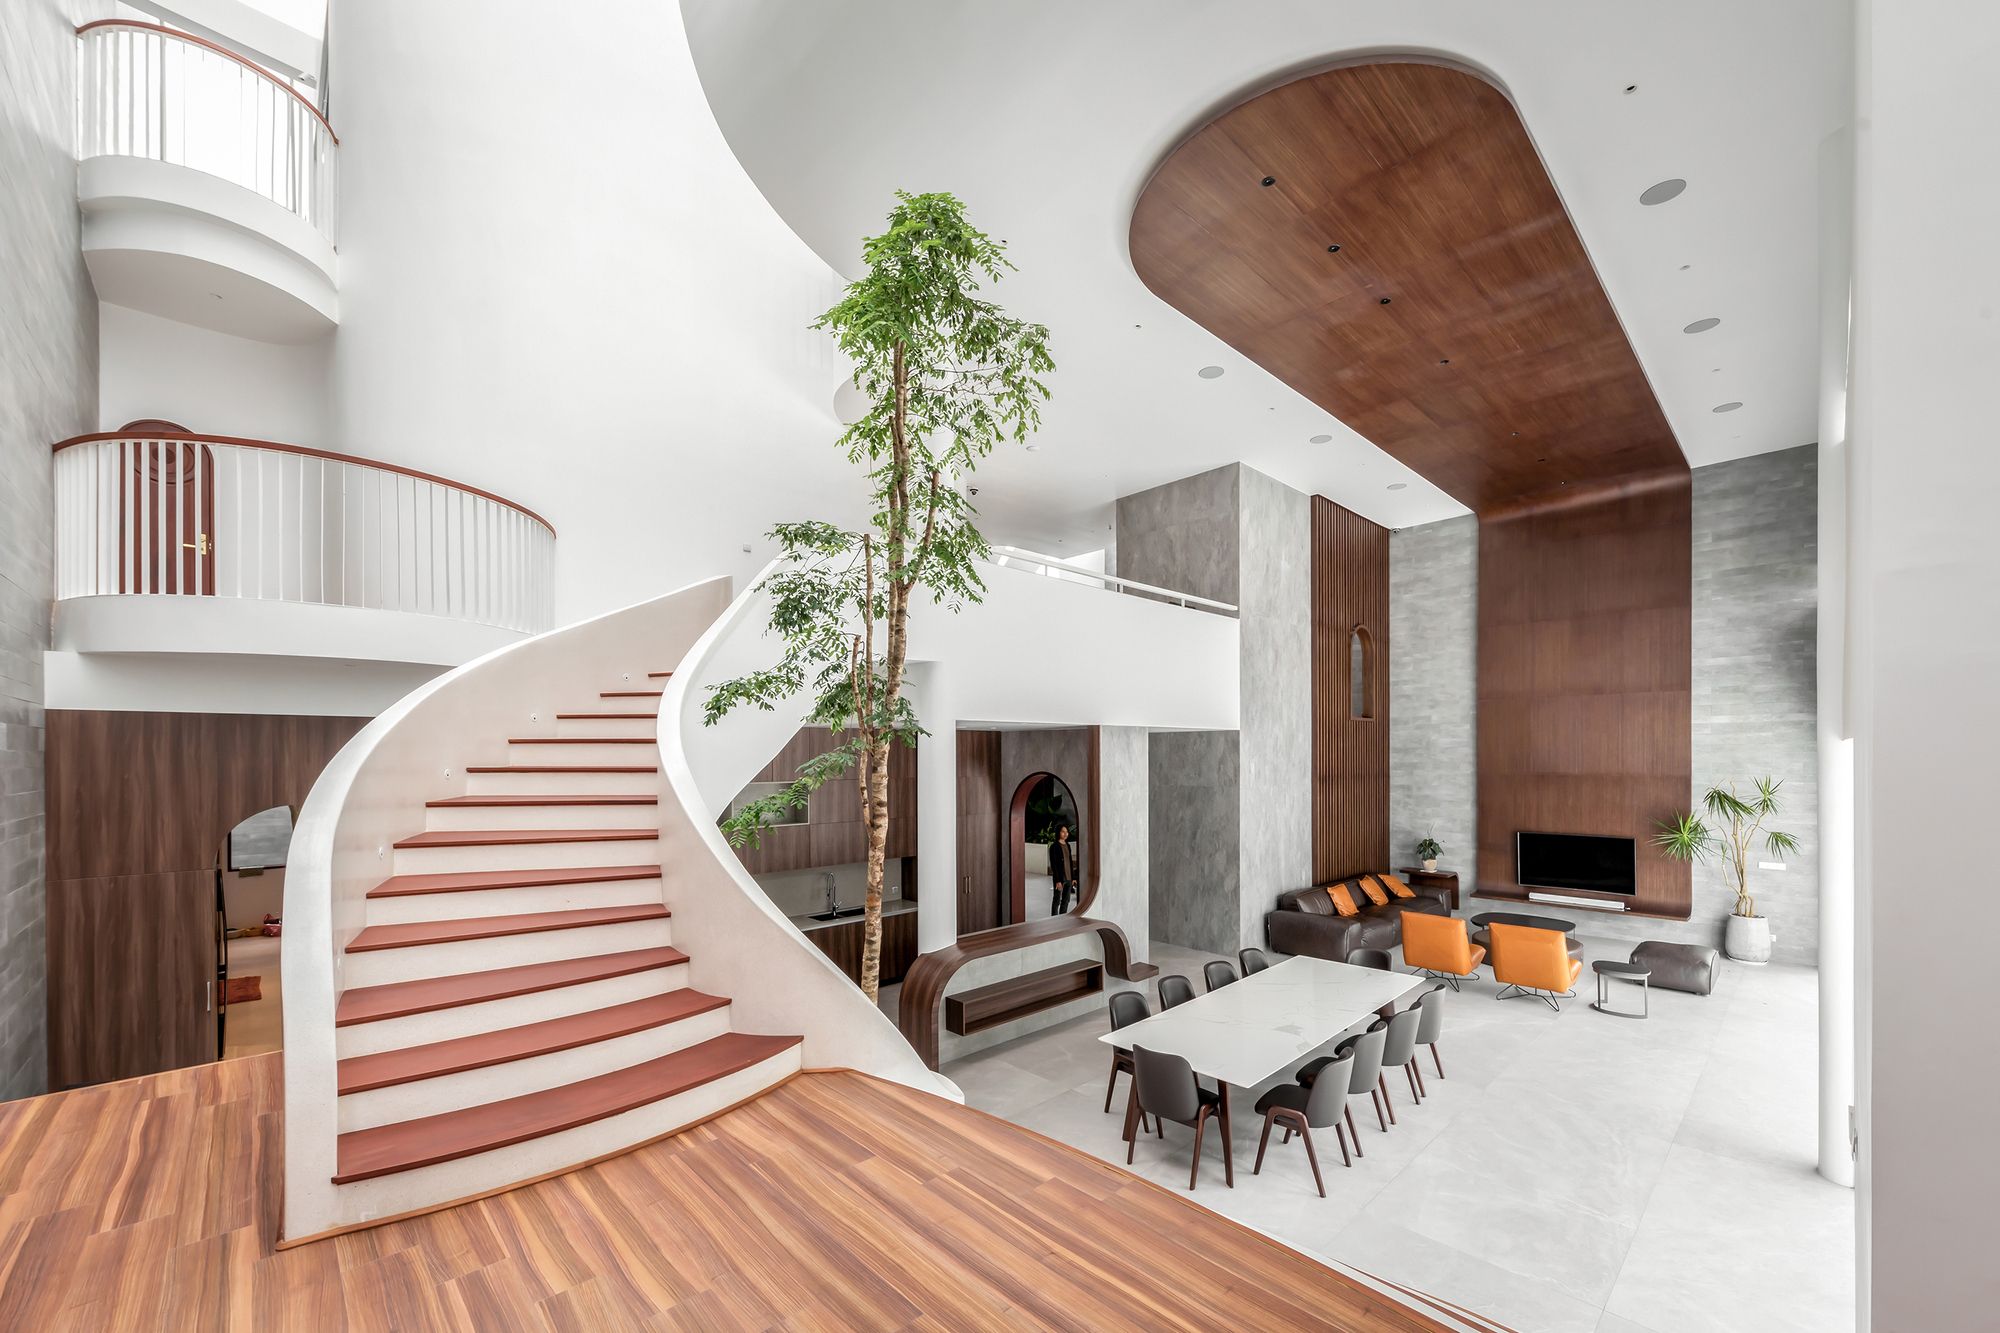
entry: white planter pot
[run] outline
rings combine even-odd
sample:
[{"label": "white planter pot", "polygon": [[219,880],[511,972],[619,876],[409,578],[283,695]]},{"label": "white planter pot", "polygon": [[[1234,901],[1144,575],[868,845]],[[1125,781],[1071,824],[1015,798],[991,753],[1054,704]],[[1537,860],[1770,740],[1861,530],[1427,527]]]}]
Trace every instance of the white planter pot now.
[{"label": "white planter pot", "polygon": [[1731,959],[1754,964],[1763,964],[1769,961],[1772,951],[1772,937],[1768,919],[1761,917],[1747,917],[1731,914],[1726,918],[1725,951]]},{"label": "white planter pot", "polygon": [[1427,872],[1435,872],[1437,865],[1437,860],[1434,858],[1422,860],[1422,867]]}]

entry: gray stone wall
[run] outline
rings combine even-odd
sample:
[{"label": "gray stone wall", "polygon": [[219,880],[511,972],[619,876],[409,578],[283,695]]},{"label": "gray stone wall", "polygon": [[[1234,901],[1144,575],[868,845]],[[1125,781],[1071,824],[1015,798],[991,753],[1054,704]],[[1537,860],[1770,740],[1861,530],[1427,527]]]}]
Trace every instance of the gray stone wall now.
[{"label": "gray stone wall", "polygon": [[1143,727],[1100,727],[1100,807],[1101,870],[1098,893],[1089,915],[1117,924],[1124,930],[1136,961],[1146,961],[1149,956],[1150,777],[1149,734]]},{"label": "gray stone wall", "polygon": [[1152,939],[1215,952],[1234,953],[1241,929],[1241,795],[1238,732],[1155,732],[1149,739],[1149,917]]},{"label": "gray stone wall", "polygon": [[1130,579],[1233,604],[1239,602],[1239,466],[1234,464],[1118,499],[1115,508],[1115,572]]},{"label": "gray stone wall", "polygon": [[0,512],[0,1100],[41,1092],[46,1085],[46,940],[43,653],[48,645],[52,588],[51,443],[96,428],[97,302],[81,257],[73,140],[76,5],[25,0],[0,6],[0,257]]},{"label": "gray stone wall", "polygon": [[1240,737],[1239,748],[1241,861],[1236,945],[1262,945],[1264,920],[1280,893],[1308,885],[1311,878],[1311,498],[1248,467],[1239,468]]},{"label": "gray stone wall", "polygon": [[[1776,960],[1810,964],[1817,960],[1818,898],[1816,684],[1816,450],[1807,446],[1696,469],[1693,474],[1692,758],[1695,790],[1769,775],[1784,780],[1782,826],[1803,844],[1782,871],[1752,870],[1751,888],[1773,928]],[[1431,823],[1447,848],[1443,865],[1460,870],[1469,892],[1475,786],[1476,524],[1468,517],[1395,533],[1391,543],[1392,635],[1392,849],[1400,860]],[[1695,868],[1693,917],[1685,923],[1591,913],[1583,932],[1616,939],[1664,939],[1718,945],[1734,895],[1713,866]]]},{"label": "gray stone wall", "polygon": [[1391,623],[1391,757],[1390,847],[1393,866],[1415,864],[1415,844],[1428,833],[1444,846],[1439,868],[1459,870],[1462,890],[1470,891],[1476,848],[1476,677],[1478,541],[1477,519],[1470,515],[1392,533],[1390,541]]}]

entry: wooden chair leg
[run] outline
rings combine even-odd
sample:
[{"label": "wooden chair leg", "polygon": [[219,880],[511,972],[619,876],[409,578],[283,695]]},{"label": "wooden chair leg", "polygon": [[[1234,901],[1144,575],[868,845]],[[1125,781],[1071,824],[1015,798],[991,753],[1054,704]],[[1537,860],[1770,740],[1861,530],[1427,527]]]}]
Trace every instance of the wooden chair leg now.
[{"label": "wooden chair leg", "polygon": [[1408,1067],[1413,1073],[1417,1092],[1420,1098],[1428,1096],[1428,1090],[1422,1077],[1420,1062],[1413,1056]]},{"label": "wooden chair leg", "polygon": [[1383,1119],[1383,1105],[1380,1093],[1374,1088],[1370,1088],[1371,1101],[1377,1113],[1379,1126],[1382,1132],[1386,1133],[1389,1124]]},{"label": "wooden chair leg", "polygon": [[1304,1142],[1315,1181],[1320,1197],[1325,1198],[1326,1192],[1309,1127],[1301,1123],[1300,1134]]},{"label": "wooden chair leg", "polygon": [[1353,1150],[1356,1156],[1364,1156],[1361,1147],[1358,1134],[1355,1128],[1350,1105],[1343,1107],[1343,1114],[1346,1121],[1347,1133],[1353,1144]]},{"label": "wooden chair leg", "polygon": [[1412,1094],[1413,1102],[1421,1102],[1421,1094],[1418,1088],[1415,1075],[1413,1071],[1413,1061],[1403,1065],[1406,1075],[1406,1080]]},{"label": "wooden chair leg", "polygon": [[1387,1108],[1389,1121],[1391,1125],[1398,1123],[1393,1108],[1393,1101],[1390,1095],[1384,1074],[1378,1072],[1378,1085],[1380,1089],[1383,1103]]},{"label": "wooden chair leg", "polygon": [[1110,1113],[1115,1087],[1116,1079],[1120,1071],[1120,1067],[1114,1052],[1113,1061],[1108,1081],[1104,1109],[1105,1113]]},{"label": "wooden chair leg", "polygon": [[1441,1061],[1436,1043],[1429,1043],[1429,1048],[1435,1062],[1437,1073],[1440,1078],[1444,1077],[1442,1069]]},{"label": "wooden chair leg", "polygon": [[1128,1165],[1132,1164],[1136,1148],[1137,1122],[1141,1115],[1138,1106],[1136,1078],[1131,1081],[1124,1126],[1124,1137],[1128,1144]]},{"label": "wooden chair leg", "polygon": [[1197,1185],[1203,1135],[1206,1123],[1211,1113],[1209,1108],[1204,1105],[1198,1113],[1194,1129],[1193,1150],[1189,1190],[1193,1191]]},{"label": "wooden chair leg", "polygon": [[1219,1084],[1221,1098],[1220,1125],[1223,1136],[1223,1153],[1225,1168],[1225,1186],[1233,1189],[1233,1130],[1229,1100],[1228,1085]]},{"label": "wooden chair leg", "polygon": [[1253,1169],[1253,1175],[1259,1174],[1265,1155],[1269,1138],[1274,1122],[1274,1112],[1267,1112]]},{"label": "wooden chair leg", "polygon": [[1289,1123],[1287,1123],[1285,1129],[1284,1137],[1281,1142],[1285,1145],[1288,1145],[1294,1131]]},{"label": "wooden chair leg", "polygon": [[[1344,1166],[1351,1168],[1353,1164],[1349,1155],[1347,1137],[1340,1124],[1337,1120],[1335,1125],[1337,1140],[1341,1149]],[[1355,1146],[1358,1152],[1358,1139]]]}]

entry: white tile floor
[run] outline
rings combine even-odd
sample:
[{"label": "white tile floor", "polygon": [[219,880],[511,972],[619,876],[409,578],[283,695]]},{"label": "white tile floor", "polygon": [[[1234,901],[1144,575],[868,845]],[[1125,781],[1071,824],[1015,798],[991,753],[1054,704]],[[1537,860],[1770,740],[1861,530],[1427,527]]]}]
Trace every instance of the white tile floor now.
[{"label": "white tile floor", "polygon": [[[1219,1151],[1210,1135],[1196,1200],[1297,1247],[1437,1295],[1520,1329],[1599,1333],[1766,1333],[1847,1329],[1853,1322],[1853,1195],[1815,1175],[1816,986],[1810,968],[1725,964],[1717,993],[1707,998],[1655,990],[1648,1022],[1627,1022],[1592,1012],[1589,968],[1560,1014],[1533,1000],[1496,1001],[1497,985],[1482,978],[1451,999],[1440,1047],[1446,1078],[1429,1077],[1430,1097],[1415,1107],[1399,1075],[1389,1075],[1400,1123],[1384,1135],[1364,1101],[1353,1106],[1366,1156],[1344,1170],[1330,1133],[1320,1149],[1330,1197],[1318,1198],[1300,1145],[1272,1146],[1260,1177],[1250,1173],[1261,1123],[1251,1110],[1259,1090],[1235,1090],[1237,1188],[1225,1189]],[[1096,1038],[1108,1025],[1102,1011],[982,1052],[945,1068],[972,1104],[1121,1164],[1120,1115],[1103,1113],[1109,1055]],[[1142,1138],[1135,1170],[1179,1190],[1187,1185],[1190,1131],[1170,1125],[1166,1139]],[[1207,955],[1155,943],[1153,962],[1197,979]],[[1627,956],[1629,945],[1585,938],[1586,959]]]}]

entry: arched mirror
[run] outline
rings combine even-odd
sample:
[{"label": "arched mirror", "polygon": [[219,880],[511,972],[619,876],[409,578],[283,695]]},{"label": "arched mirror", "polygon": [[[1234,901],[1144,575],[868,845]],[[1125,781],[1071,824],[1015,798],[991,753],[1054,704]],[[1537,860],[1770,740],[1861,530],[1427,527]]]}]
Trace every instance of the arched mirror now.
[{"label": "arched mirror", "polygon": [[1018,907],[1013,919],[1033,921],[1080,909],[1083,865],[1080,844],[1081,823],[1077,801],[1065,780],[1051,773],[1042,772],[1029,775],[1018,785],[1012,802],[1010,859],[1013,896]]},{"label": "arched mirror", "polygon": [[1356,720],[1370,720],[1374,718],[1375,678],[1374,649],[1373,637],[1365,626],[1355,625],[1350,637],[1350,716]]},{"label": "arched mirror", "polygon": [[282,922],[286,866],[295,813],[287,806],[275,806],[252,815],[235,825],[224,840],[217,864],[218,975],[216,979],[219,1051],[223,1059],[283,1049],[283,1030],[280,979]]}]

